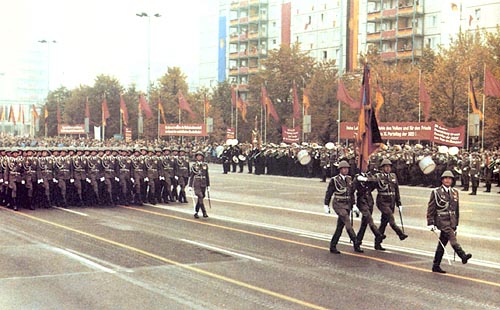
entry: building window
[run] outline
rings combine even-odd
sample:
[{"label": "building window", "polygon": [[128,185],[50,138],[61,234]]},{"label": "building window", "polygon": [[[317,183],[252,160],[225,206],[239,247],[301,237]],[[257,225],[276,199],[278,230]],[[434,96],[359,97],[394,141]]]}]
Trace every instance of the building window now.
[{"label": "building window", "polygon": [[323,60],[327,60],[327,51],[323,51]]}]

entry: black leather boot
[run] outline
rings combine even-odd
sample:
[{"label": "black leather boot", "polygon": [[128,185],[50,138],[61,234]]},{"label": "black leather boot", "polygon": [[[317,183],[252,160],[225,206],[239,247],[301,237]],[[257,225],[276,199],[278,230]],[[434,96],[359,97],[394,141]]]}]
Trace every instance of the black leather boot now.
[{"label": "black leather boot", "polygon": [[454,246],[453,247],[453,248],[457,254],[462,260],[462,263],[465,264],[469,261],[468,260],[472,257],[472,254],[466,254],[459,244],[458,244]]}]

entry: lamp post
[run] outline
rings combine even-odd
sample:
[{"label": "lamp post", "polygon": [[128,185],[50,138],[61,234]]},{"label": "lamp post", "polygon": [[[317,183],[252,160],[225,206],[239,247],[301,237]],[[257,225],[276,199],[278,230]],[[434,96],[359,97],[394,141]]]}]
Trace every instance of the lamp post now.
[{"label": "lamp post", "polygon": [[[147,39],[148,40],[147,45],[147,90],[148,102],[150,102],[150,69],[151,63],[150,58],[151,51],[151,15],[148,14],[144,12],[140,12],[142,13],[136,13],[136,16],[141,17],[146,17],[148,22]],[[141,108],[139,108],[138,115],[138,137],[140,138],[143,133],[143,117]],[[158,18],[162,16],[158,13],[156,13],[152,16]]]}]

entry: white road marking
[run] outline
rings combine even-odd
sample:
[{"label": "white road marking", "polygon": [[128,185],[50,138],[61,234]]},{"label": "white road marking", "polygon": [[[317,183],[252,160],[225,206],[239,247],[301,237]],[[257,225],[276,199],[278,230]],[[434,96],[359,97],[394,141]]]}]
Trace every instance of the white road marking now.
[{"label": "white road marking", "polygon": [[[213,218],[225,221],[253,226],[287,232],[296,234],[300,236],[306,237],[319,240],[325,240],[329,241],[331,239],[331,235],[327,234],[313,232],[304,230],[269,224],[232,218],[223,216],[211,215],[211,218]],[[401,252],[420,255],[432,257],[434,256],[434,252],[425,251],[412,248],[389,245],[384,242],[384,247],[390,250],[386,252],[390,254],[391,250]],[[471,259],[469,264],[493,268],[496,269],[500,269],[500,263],[474,259]],[[189,211],[181,208],[173,207],[175,208],[159,205],[151,206],[152,207],[167,210],[172,210],[188,214],[190,214]],[[349,246],[349,239],[342,237],[340,242]],[[370,245],[373,249],[373,243],[369,242],[363,241],[363,249]],[[500,240],[500,238],[490,237],[484,237],[495,240]],[[467,235],[475,238],[479,238],[479,236],[469,234]],[[422,228],[423,231],[427,231],[427,228]],[[468,234],[461,233],[462,237]],[[291,209],[288,211],[296,211]],[[318,214],[325,215],[320,213]]]},{"label": "white road marking", "polygon": [[54,209],[58,209],[59,210],[64,211],[86,217],[89,215],[81,212],[80,212],[65,208],[58,207],[54,207]]},{"label": "white road marking", "polygon": [[206,244],[193,241],[184,239],[179,239],[182,241],[205,248],[219,252],[227,254],[233,256],[235,256],[251,260],[259,262],[263,260],[254,257],[238,253],[224,249]]},{"label": "white road marking", "polygon": [[53,250],[52,251],[66,256],[80,262],[81,263],[95,270],[104,271],[102,272],[111,273],[115,273],[117,272],[113,270],[103,266],[83,257],[63,249],[55,247],[49,246],[46,247],[51,250]]}]

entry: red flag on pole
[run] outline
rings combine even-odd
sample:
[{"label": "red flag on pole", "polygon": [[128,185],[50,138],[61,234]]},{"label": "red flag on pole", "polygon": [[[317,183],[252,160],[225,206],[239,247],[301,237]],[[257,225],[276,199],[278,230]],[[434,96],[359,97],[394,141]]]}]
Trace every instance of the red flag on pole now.
[{"label": "red flag on pole", "polygon": [[300,110],[299,101],[296,84],[294,80],[293,83],[293,118],[295,119],[299,119],[300,117]]},{"label": "red flag on pole", "polygon": [[209,112],[209,111],[211,107],[210,103],[206,95],[205,94],[204,101],[204,106],[205,112],[205,116],[208,116]]},{"label": "red flag on pole", "polygon": [[375,100],[376,98],[375,115],[378,120],[379,118],[379,112],[381,108],[385,102],[382,92],[382,91],[379,85],[378,80],[377,83],[376,87],[376,91]]},{"label": "red flag on pole", "polygon": [[34,120],[38,119],[39,117],[39,115],[34,104],[32,106],[32,115]]},{"label": "red flag on pole", "polygon": [[310,106],[310,101],[307,88],[306,87],[303,91],[303,98],[304,114],[307,115],[308,115],[308,110]]},{"label": "red flag on pole", "polygon": [[485,83],[484,89],[485,95],[489,96],[494,97],[500,98],[500,83],[488,69],[485,69],[485,75],[484,79]]},{"label": "red flag on pole", "polygon": [[358,126],[358,133],[357,137],[359,145],[359,151],[358,166],[361,172],[366,172],[368,167],[369,157],[377,147],[376,143],[382,143],[382,141],[373,109],[370,94],[370,70],[368,64],[365,64],[361,91],[360,112]]},{"label": "red flag on pole", "polygon": [[469,85],[468,92],[472,110],[473,110],[473,113],[478,114],[481,120],[483,119],[483,117],[482,113],[479,108],[474,89],[473,82],[471,74],[469,74]]},{"label": "red flag on pole", "polygon": [[425,84],[421,78],[420,77],[419,88],[419,100],[423,105],[423,111],[425,122],[427,122],[430,115],[431,101],[430,97],[426,89]]},{"label": "red flag on pole", "polygon": [[110,116],[107,104],[107,101],[105,97],[102,102],[102,125],[105,126],[107,125],[107,120]]},{"label": "red flag on pole", "polygon": [[267,108],[267,114],[268,116],[271,115],[273,119],[277,122],[279,122],[279,117],[276,111],[272,102],[267,93],[267,90],[264,85],[261,87],[262,97],[262,101],[263,105]]},{"label": "red flag on pole", "polygon": [[24,121],[24,110],[22,105],[19,105],[19,109],[18,118],[18,123],[22,123],[22,124],[26,123]]},{"label": "red flag on pole", "polygon": [[336,99],[346,104],[352,109],[359,109],[359,105],[348,93],[342,80],[339,79]]},{"label": "red flag on pole", "polygon": [[166,119],[164,109],[161,102],[161,98],[158,98],[158,108],[161,116],[161,120],[162,119],[164,124],[166,124]]},{"label": "red flag on pole", "polygon": [[123,124],[126,126],[128,126],[128,111],[127,107],[123,98],[123,95],[120,95],[120,111],[122,115],[123,120]]},{"label": "red flag on pole", "polygon": [[139,106],[140,110],[144,112],[146,117],[146,118],[150,119],[153,115],[148,103],[147,102],[143,95],[140,95],[139,100]]},{"label": "red flag on pole", "polygon": [[195,116],[194,112],[191,109],[189,104],[185,98],[184,97],[181,91],[179,90],[178,94],[179,104],[179,108],[186,111],[190,114],[190,117],[194,118]]}]

